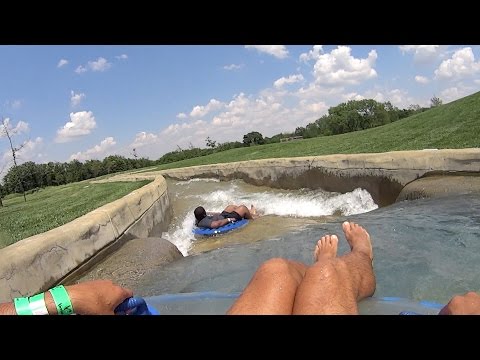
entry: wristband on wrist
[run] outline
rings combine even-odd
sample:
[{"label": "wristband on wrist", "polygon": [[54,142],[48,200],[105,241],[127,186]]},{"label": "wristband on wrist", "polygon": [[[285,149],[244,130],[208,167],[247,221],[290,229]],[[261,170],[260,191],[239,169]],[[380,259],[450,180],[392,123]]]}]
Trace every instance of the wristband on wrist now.
[{"label": "wristband on wrist", "polygon": [[49,315],[48,310],[45,303],[44,293],[41,293],[30,297],[16,298],[14,300],[14,304],[17,315]]},{"label": "wristband on wrist", "polygon": [[33,315],[49,315],[48,310],[45,303],[45,293],[41,293],[36,295],[29,297],[29,307]]},{"label": "wristband on wrist", "polygon": [[20,298],[14,298],[14,302],[16,313],[19,315],[33,315],[33,313],[31,309],[30,310],[29,302],[28,298],[24,297]]},{"label": "wristband on wrist", "polygon": [[58,315],[69,315],[74,312],[72,303],[70,298],[64,286],[60,285],[48,290],[51,294],[57,309]]}]

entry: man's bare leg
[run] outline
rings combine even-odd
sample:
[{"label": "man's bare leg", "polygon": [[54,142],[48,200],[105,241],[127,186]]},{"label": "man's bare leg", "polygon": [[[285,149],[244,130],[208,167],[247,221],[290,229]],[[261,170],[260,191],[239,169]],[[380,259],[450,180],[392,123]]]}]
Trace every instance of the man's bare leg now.
[{"label": "man's bare leg", "polygon": [[224,210],[229,212],[233,211],[237,212],[242,218],[249,219],[253,219],[253,217],[248,208],[244,205],[241,205],[232,207],[229,206]]},{"label": "man's bare leg", "polygon": [[258,315],[263,314],[288,315],[292,313],[295,295],[298,287],[301,282],[307,268],[307,266],[301,263],[289,260],[279,258],[275,258],[266,261],[259,267],[246,287],[240,296],[226,313],[236,315],[243,314]]},{"label": "man's bare leg", "polygon": [[351,248],[351,252],[339,258],[332,257],[330,249],[337,246],[338,238],[334,235],[324,236],[317,244],[315,251],[316,262],[306,272],[302,282],[298,288],[294,303],[293,314],[358,314],[357,302],[366,297],[373,295],[376,286],[372,263],[373,253],[369,234],[363,227],[351,222],[344,222],[342,226],[348,242]]}]

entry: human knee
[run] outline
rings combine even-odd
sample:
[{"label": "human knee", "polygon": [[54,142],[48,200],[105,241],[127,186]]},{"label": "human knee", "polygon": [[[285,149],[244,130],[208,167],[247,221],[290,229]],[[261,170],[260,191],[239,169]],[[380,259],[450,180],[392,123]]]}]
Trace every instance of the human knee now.
[{"label": "human knee", "polygon": [[281,258],[272,258],[262,263],[259,268],[258,271],[264,273],[287,273],[291,271],[291,265],[289,261],[285,259]]}]

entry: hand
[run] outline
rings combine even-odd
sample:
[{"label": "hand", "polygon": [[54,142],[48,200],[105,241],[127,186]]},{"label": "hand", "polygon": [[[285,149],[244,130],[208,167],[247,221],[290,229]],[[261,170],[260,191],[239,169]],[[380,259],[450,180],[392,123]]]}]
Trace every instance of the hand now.
[{"label": "hand", "polygon": [[108,280],[96,280],[92,281],[88,281],[73,285],[65,286],[72,303],[75,314],[92,315],[99,314],[114,315],[114,309],[125,299],[133,296],[133,292],[130,290],[119,286]]},{"label": "hand", "polygon": [[440,310],[439,315],[480,315],[480,295],[474,292],[469,292],[463,295],[457,295],[453,297],[445,307]]},{"label": "hand", "polygon": [[235,218],[229,218],[229,222],[233,223],[237,220]]}]

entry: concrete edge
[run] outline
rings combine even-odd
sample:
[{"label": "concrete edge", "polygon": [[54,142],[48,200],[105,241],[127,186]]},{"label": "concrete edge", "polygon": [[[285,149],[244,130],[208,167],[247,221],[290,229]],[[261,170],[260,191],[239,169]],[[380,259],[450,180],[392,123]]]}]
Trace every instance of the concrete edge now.
[{"label": "concrete edge", "polygon": [[155,203],[168,196],[166,183],[164,177],[159,175],[154,181],[115,201],[105,205],[64,225],[41,234],[30,237],[17,242],[0,250],[0,301],[8,301],[15,297],[30,295],[50,286],[93,256],[105,247],[119,239]]}]

